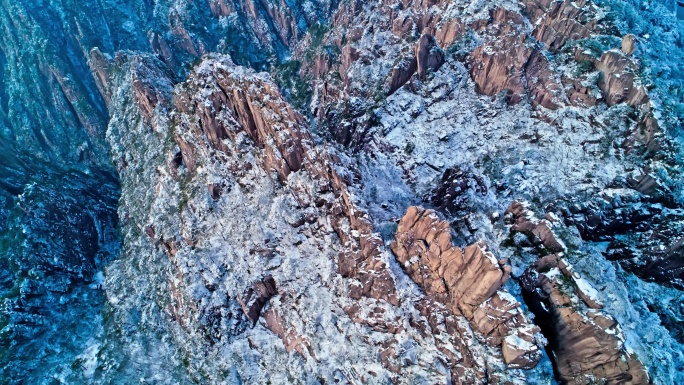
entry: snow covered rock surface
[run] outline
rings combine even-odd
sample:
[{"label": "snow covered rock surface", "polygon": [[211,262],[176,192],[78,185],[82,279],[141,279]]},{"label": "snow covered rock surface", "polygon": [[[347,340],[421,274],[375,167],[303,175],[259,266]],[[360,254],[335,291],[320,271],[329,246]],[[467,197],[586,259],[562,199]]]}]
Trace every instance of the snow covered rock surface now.
[{"label": "snow covered rock surface", "polygon": [[[16,336],[34,337],[56,309],[75,309],[80,297],[93,306],[64,318],[96,313],[92,329],[74,325],[76,342],[57,369],[31,372],[21,367],[33,350],[26,349],[2,368],[4,373],[76,383],[307,383],[431,383],[494,384],[555,383],[663,384],[684,382],[684,309],[681,305],[684,216],[677,120],[662,115],[678,105],[658,102],[675,91],[655,89],[642,58],[644,36],[620,29],[607,10],[590,1],[245,1],[209,0],[194,2],[137,2],[120,10],[112,0],[88,4],[99,19],[109,11],[125,22],[111,29],[64,11],[79,6],[68,1],[59,6],[26,53],[18,50],[14,34],[0,44],[0,65],[17,86],[0,93],[28,105],[33,100],[26,74],[18,58],[35,58],[48,76],[36,96],[48,107],[43,111],[8,110],[7,103],[0,104],[1,134],[41,159],[117,171],[120,187],[117,222],[112,216],[119,185],[90,182],[90,174],[73,174],[79,188],[64,189],[77,200],[52,200],[56,211],[84,226],[54,232],[44,204],[24,203],[23,199],[49,200],[54,189],[30,188],[7,166],[8,193],[0,194],[0,218],[35,208],[29,239],[36,249],[13,274],[3,274],[3,335],[26,347]],[[6,3],[0,21],[6,27],[21,19],[37,24],[37,8]],[[67,55],[52,57],[56,36],[68,36]],[[44,128],[55,122],[67,122],[61,134]],[[21,122],[42,121],[31,131],[20,131]],[[61,249],[65,238],[73,238],[74,248]],[[39,245],[55,249],[52,261]],[[85,202],[86,210],[69,211]],[[62,92],[43,95],[44,88]]]}]

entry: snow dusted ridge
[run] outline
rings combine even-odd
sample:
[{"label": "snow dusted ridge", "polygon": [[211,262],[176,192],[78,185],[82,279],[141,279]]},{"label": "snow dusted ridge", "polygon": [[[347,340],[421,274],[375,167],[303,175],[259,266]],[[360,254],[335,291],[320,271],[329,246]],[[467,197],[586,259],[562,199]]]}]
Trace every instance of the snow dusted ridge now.
[{"label": "snow dusted ridge", "polygon": [[[451,1],[341,2],[327,25],[300,37],[284,4],[264,6],[251,27],[260,40],[275,37],[292,49],[293,71],[273,71],[291,97],[300,95],[302,78],[312,84],[310,111],[297,111],[268,74],[237,65],[228,55],[206,54],[181,82],[168,70],[170,57],[132,52],[91,52],[91,65],[111,115],[106,137],[123,186],[119,210],[124,242],[122,255],[105,270],[108,328],[82,352],[83,376],[93,382],[116,381],[134,375],[146,382],[247,383],[554,383],[671,383],[681,381],[682,341],[677,339],[681,310],[664,310],[652,296],[659,284],[673,298],[681,281],[681,242],[676,239],[682,213],[667,180],[679,174],[668,155],[672,144],[662,130],[634,57],[634,37],[615,36],[599,8],[587,1]],[[212,1],[211,11],[228,18],[234,11],[225,1]],[[188,31],[177,30],[179,45],[196,49]],[[622,269],[644,272],[638,276],[659,282],[647,284]],[[608,49],[597,50],[593,40],[607,41]],[[547,213],[542,220],[532,210]]]},{"label": "snow dusted ridge", "polygon": [[[155,59],[121,53],[117,59],[125,64],[106,73],[118,94],[111,107],[120,113],[112,119],[108,133],[122,176],[123,200],[120,214],[125,220],[125,251],[108,271],[106,285],[114,317],[125,317],[133,307],[152,318],[139,320],[170,331],[169,337],[156,340],[159,352],[174,351],[175,360],[187,363],[187,376],[219,383],[229,370],[244,382],[327,381],[341,380],[356,383],[444,381],[484,383],[496,379],[523,383],[529,378],[550,376],[548,364],[528,375],[523,369],[534,368],[541,357],[543,338],[515,301],[501,287],[511,270],[479,244],[464,249],[464,263],[444,257],[451,298],[427,295],[392,268],[394,258],[377,233],[349,186],[359,186],[353,169],[325,147],[314,145],[303,118],[284,101],[267,76],[236,66],[225,56],[206,57],[186,82],[173,86]],[[444,224],[439,246],[453,254],[462,252],[451,245],[448,225]],[[134,345],[146,334],[132,330],[121,338]],[[141,293],[155,293],[153,302],[125,289],[133,283]],[[504,342],[509,334],[528,341],[528,345]],[[154,370],[181,370],[170,362]],[[492,280],[479,282],[479,270]],[[469,282],[482,284],[477,290]]]}]

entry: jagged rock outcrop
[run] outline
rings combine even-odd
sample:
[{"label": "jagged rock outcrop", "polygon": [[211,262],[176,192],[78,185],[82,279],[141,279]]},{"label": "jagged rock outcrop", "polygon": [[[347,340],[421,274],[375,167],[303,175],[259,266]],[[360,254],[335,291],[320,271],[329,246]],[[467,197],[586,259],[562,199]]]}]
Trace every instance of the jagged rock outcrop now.
[{"label": "jagged rock outcrop", "polygon": [[562,242],[555,234],[552,229],[553,225],[547,218],[540,220],[531,215],[526,201],[514,201],[506,211],[505,215],[508,222],[511,226],[511,231],[521,232],[529,237],[533,245],[540,246],[553,253],[565,251],[566,247]]},{"label": "jagged rock outcrop", "polygon": [[481,175],[474,174],[473,172],[456,168],[450,168],[445,170],[441,178],[439,186],[423,199],[438,208],[451,214],[458,214],[466,212],[469,206],[470,198],[473,194],[482,195],[486,195],[488,190],[484,180]]},{"label": "jagged rock outcrop", "polygon": [[[308,327],[336,328],[327,320],[310,319],[309,303],[300,302],[302,287],[310,287],[314,305],[341,310],[340,301],[376,300],[391,308],[400,304],[380,238],[374,234],[368,215],[359,209],[347,189],[353,179],[326,150],[314,146],[303,117],[284,101],[276,86],[265,76],[235,65],[226,57],[207,57],[185,83],[174,86],[158,62],[148,57],[120,55],[121,67],[110,61],[103,70],[112,80],[111,84],[129,91],[135,106],[117,104],[122,99],[113,98],[111,107],[144,119],[112,122],[111,135],[126,197],[132,207],[143,207],[124,214],[127,229],[138,227],[148,242],[140,251],[151,261],[156,250],[166,256],[170,271],[166,291],[171,300],[167,307],[170,318],[165,321],[181,326],[176,335],[187,355],[203,349],[229,348],[234,341],[246,339],[251,328],[269,330],[281,341],[286,352],[297,351],[304,361],[318,362],[323,335],[317,335]],[[154,186],[151,202],[135,200],[146,194],[136,182],[142,172]],[[364,344],[360,356],[373,361],[372,344]],[[215,255],[214,246],[219,241],[230,254]],[[127,230],[129,245],[138,245],[135,231]],[[316,366],[327,379],[333,374],[326,365]],[[159,217],[172,204],[177,215]],[[314,269],[303,277],[292,270],[296,268]],[[337,330],[335,334],[342,338],[351,331]],[[232,229],[230,235],[223,235],[223,225]],[[266,231],[260,226],[271,221],[270,230]],[[125,261],[131,251],[125,249],[122,257]],[[314,263],[324,270],[315,273]],[[235,216],[227,214],[231,211],[243,212]],[[304,255],[315,257],[304,263]],[[243,210],[255,210],[250,216]]]},{"label": "jagged rock outcrop", "polygon": [[499,261],[488,251],[483,243],[474,244],[462,249],[452,246],[450,228],[447,222],[441,221],[433,211],[411,206],[400,222],[391,248],[402,268],[423,289],[430,300],[444,304],[455,315],[463,314],[471,323],[474,329],[486,336],[487,342],[495,346],[503,346],[505,362],[514,367],[533,368],[542,355],[535,339],[536,328],[526,318],[519,307],[519,303],[509,294],[499,290],[510,274],[510,266],[506,266],[504,261]]},{"label": "jagged rock outcrop", "polygon": [[[613,271],[600,252],[642,278],[682,288],[681,204],[667,172],[677,176],[675,154],[660,126],[663,115],[645,93],[653,86],[640,83],[634,35],[621,36],[592,2],[539,0],[513,3],[458,1],[327,1],[209,0],[183,4],[175,0],[115,2],[66,0],[36,7],[25,2],[0,3],[0,25],[7,38],[0,42],[0,228],[20,235],[0,238],[0,253],[10,247],[11,262],[0,262],[3,336],[20,342],[7,351],[25,361],[36,345],[50,365],[34,360],[26,370],[13,364],[0,369],[9,378],[56,378],[69,383],[154,382],[164,377],[182,383],[547,383],[552,375],[549,360],[541,355],[543,339],[518,300],[519,283],[506,280],[515,273],[548,341],[561,381],[581,383],[595,378],[617,383],[641,383],[649,377],[628,346],[633,347],[661,383],[676,380],[682,354],[657,321],[677,331],[681,311],[666,301],[643,300],[653,289],[631,274]],[[572,267],[579,239],[565,246],[556,230],[569,234],[554,214],[535,219],[522,203],[513,204],[501,222],[502,203],[521,195],[533,197],[540,206],[562,212],[566,226],[574,225],[587,243],[579,247],[589,262],[604,268],[610,282],[582,276]],[[628,186],[650,196],[632,200],[623,193],[575,207],[567,199],[588,196],[609,186]],[[117,186],[89,166],[110,168],[107,148],[123,186],[116,220]],[[78,346],[60,350],[70,335],[58,336],[59,348],[50,345],[57,330],[77,329]],[[55,198],[54,175],[80,187],[62,190],[78,199]],[[120,228],[125,241],[120,260],[105,267],[117,251],[114,228]],[[438,213],[407,206],[422,200],[433,205]],[[60,173],[59,164],[74,165],[84,173]],[[69,305],[81,301],[97,305],[73,312]],[[42,158],[36,164],[15,159],[15,154]],[[47,348],[33,344],[46,331]],[[268,68],[284,92],[263,72]],[[18,169],[36,176],[17,178]],[[326,145],[330,139],[350,147]],[[512,255],[506,245],[520,246]]]},{"label": "jagged rock outcrop", "polygon": [[632,34],[628,34],[623,37],[621,44],[621,49],[624,54],[628,56],[630,56],[634,54],[636,47],[635,48],[636,41],[636,37]]},{"label": "jagged rock outcrop", "polygon": [[660,150],[663,140],[663,133],[657,120],[653,115],[653,106],[647,92],[647,86],[637,74],[639,65],[630,55],[617,50],[611,50],[603,53],[595,67],[602,73],[598,85],[603,92],[605,100],[608,105],[614,105],[622,103],[626,103],[633,107],[637,110],[637,124],[623,144],[626,148],[631,149],[640,144],[644,145],[651,153]]},{"label": "jagged rock outcrop", "polygon": [[[13,346],[14,353],[0,357],[0,378],[20,378],[26,382],[38,382],[57,377],[68,383],[94,382],[81,376],[84,351],[99,346],[94,339],[101,334],[104,323],[100,311],[107,301],[103,288],[101,269],[112,260],[119,247],[112,234],[117,232],[118,186],[116,180],[117,169],[133,165],[130,155],[111,160],[106,133],[116,95],[111,73],[128,59],[124,56],[114,57],[117,50],[154,53],[165,63],[162,78],[183,79],[194,61],[210,51],[229,52],[242,63],[264,68],[286,49],[277,37],[283,33],[292,47],[310,25],[326,20],[335,4],[325,1],[307,3],[310,7],[280,1],[274,8],[270,2],[221,0],[186,2],[167,0],[154,1],[67,0],[59,2],[0,1],[0,27],[3,37],[0,43],[0,139],[3,155],[0,164],[0,187],[4,211],[4,190],[10,191],[9,203],[21,195],[37,201],[23,203],[30,207],[54,207],[36,222],[29,211],[13,210],[10,217],[2,215],[1,221],[26,223],[24,231],[45,239],[53,256],[46,260],[55,265],[66,264],[65,278],[75,273],[78,279],[60,278],[58,285],[65,294],[58,304],[51,295],[32,297],[31,306],[37,311],[45,305],[55,310],[40,310],[48,319],[43,325],[23,323],[22,333],[43,333],[46,325],[63,334],[55,338],[52,331]],[[139,83],[138,94],[130,98],[140,100],[147,108],[143,117],[149,125],[161,95],[147,92],[157,89]],[[39,290],[39,281],[52,286],[52,279],[41,272],[40,263],[33,261],[28,269],[35,272],[24,292]],[[4,281],[0,295],[11,302],[19,298],[23,277],[16,282]],[[31,194],[27,190],[34,180],[42,186],[56,189],[44,194]],[[24,346],[32,352],[28,359],[44,364],[22,363]],[[44,358],[35,351],[60,351],[53,359]],[[121,369],[121,378],[101,382],[130,382]],[[258,14],[252,19],[245,10],[249,3]],[[8,328],[2,343],[14,343]],[[174,251],[175,243],[166,238],[162,244]],[[18,180],[12,173],[22,167],[24,176]],[[3,250],[9,265],[14,253]],[[50,181],[63,176],[67,185]],[[22,269],[9,269],[7,277]],[[176,379],[182,383],[187,379],[180,374]],[[189,159],[185,166],[194,167]],[[0,323],[7,326],[5,316]]]},{"label": "jagged rock outcrop", "polygon": [[411,58],[403,60],[393,68],[390,74],[388,81],[388,89],[387,94],[391,95],[409,81],[414,74],[416,73],[417,69],[417,61],[415,57],[411,57]]},{"label": "jagged rock outcrop", "polygon": [[[350,249],[340,253],[339,269],[342,275],[361,280],[360,285],[353,285],[352,294],[358,298],[365,296],[384,299],[392,303],[397,303],[392,282],[379,251],[381,245],[372,233],[372,228],[364,213],[354,206],[346,190],[346,182],[334,171],[332,158],[317,151],[312,152],[312,143],[301,115],[284,102],[274,86],[246,73],[241,69],[220,62],[211,68],[211,76],[200,74],[189,81],[195,89],[203,89],[202,95],[189,94],[182,88],[174,95],[176,106],[181,114],[199,116],[199,126],[191,125],[181,130],[176,138],[181,149],[200,145],[193,136],[197,129],[206,134],[211,148],[231,155],[240,151],[226,143],[238,143],[240,134],[245,133],[252,143],[264,152],[260,157],[260,166],[268,172],[275,171],[280,183],[286,184],[290,174],[305,168],[318,180],[319,194],[332,194],[336,199],[311,197],[304,191],[302,196],[297,195],[298,201],[305,202],[331,215],[331,224],[345,244],[349,244]],[[183,127],[185,119],[181,115],[178,127]],[[241,166],[234,162],[231,168],[238,170]],[[194,148],[190,154],[196,154],[200,149]],[[359,232],[357,236],[350,235],[350,231]],[[327,215],[319,212],[318,217]]]},{"label": "jagged rock outcrop", "polygon": [[[515,201],[507,211],[507,215],[512,224],[511,231],[520,231],[534,238],[531,242],[538,246],[540,257],[525,272],[519,279],[524,290],[526,303],[535,314],[535,320],[550,343],[548,348],[552,351],[555,368],[563,382],[570,384],[587,384],[597,380],[612,384],[649,384],[649,377],[643,365],[624,345],[625,338],[619,325],[614,318],[600,310],[603,306],[596,289],[584,278],[562,257],[563,253],[547,254],[550,245],[561,244],[547,221],[537,219],[524,202]],[[548,215],[553,219],[559,220],[552,215]]]},{"label": "jagged rock outcrop", "polygon": [[636,73],[638,65],[618,51],[607,51],[601,57],[597,67],[603,75],[599,83],[599,86],[605,94],[605,100],[608,105],[613,105],[625,102],[633,106],[642,106],[648,102],[648,98],[645,88],[639,85]]},{"label": "jagged rock outcrop", "polygon": [[598,20],[593,8],[594,4],[590,1],[585,0],[577,1],[566,0],[562,1],[544,0],[540,1],[534,0],[523,0],[524,11],[529,18],[531,23],[535,27],[531,35],[548,50],[552,52],[557,52],[570,40],[579,40],[590,37],[591,33],[596,29]]},{"label": "jagged rock outcrop", "polygon": [[267,276],[254,284],[253,288],[248,289],[241,298],[238,298],[238,301],[248,319],[255,323],[256,323],[264,306],[270,298],[278,293],[275,281],[271,276]]},{"label": "jagged rock outcrop", "polygon": [[[649,377],[643,366],[634,355],[627,352],[624,347],[624,337],[619,325],[612,317],[595,309],[600,307],[590,295],[595,290],[579,279],[570,270],[557,268],[563,261],[554,262],[545,261],[543,271],[529,270],[520,278],[524,288],[529,294],[528,304],[535,312],[537,318],[543,319],[548,330],[547,338],[551,341],[550,348],[554,353],[556,368],[561,379],[568,384],[587,384],[597,380],[612,384],[649,384]],[[577,309],[577,300],[578,296],[590,309],[585,311]]]},{"label": "jagged rock outcrop", "polygon": [[[460,19],[443,13],[449,2],[442,1],[426,3],[419,1],[409,1],[401,5],[402,11],[396,9],[397,5],[391,2],[372,3],[342,2],[331,19],[330,28],[323,37],[321,45],[298,51],[297,60],[304,62],[299,76],[315,79],[319,89],[314,95],[315,115],[319,121],[324,122],[334,140],[357,149],[364,147],[370,138],[370,132],[377,123],[372,114],[368,114],[361,100],[379,100],[392,94],[415,78],[425,80],[428,72],[437,70],[446,58],[445,50],[454,44],[464,34],[466,27]],[[392,49],[370,42],[375,34],[387,34],[385,43],[397,47]],[[332,60],[304,60],[311,50]],[[376,70],[369,71],[362,68],[374,66],[385,61],[390,61]],[[333,51],[341,52],[340,59]],[[367,85],[378,83],[372,87]]]},{"label": "jagged rock outcrop", "polygon": [[425,80],[429,71],[437,70],[444,62],[444,54],[437,44],[436,40],[433,35],[424,34],[419,38],[415,49],[415,53],[417,64],[417,68],[416,70],[419,78]]},{"label": "jagged rock outcrop", "polygon": [[529,42],[522,15],[502,8],[496,8],[491,13],[491,23],[486,30],[491,39],[475,49],[470,55],[469,59],[471,76],[476,85],[476,91],[483,94],[492,96],[502,92],[506,93],[505,97],[509,104],[516,104],[522,101],[529,91],[532,105],[541,105],[546,108],[555,109],[559,107],[560,88],[555,82],[549,67],[548,60]]},{"label": "jagged rock outcrop", "polygon": [[[329,354],[357,356],[353,376],[364,382],[411,382],[401,376],[417,367],[421,369],[416,378],[440,382],[447,376],[454,383],[481,383],[505,380],[510,369],[519,380],[526,377],[519,369],[535,367],[541,356],[539,335],[517,301],[501,288],[511,271],[504,261],[497,261],[480,242],[463,249],[452,246],[448,225],[431,213],[410,229],[400,226],[396,244],[405,244],[406,232],[417,231],[428,243],[419,263],[404,266],[409,275],[425,288],[425,295],[417,302],[397,289],[396,272],[390,271],[389,253],[370,218],[352,193],[359,183],[355,169],[325,147],[316,145],[302,116],[287,103],[269,77],[235,65],[225,56],[207,56],[183,83],[173,84],[158,59],[121,53],[119,67],[112,59],[101,70],[115,89],[110,107],[123,117],[112,120],[109,135],[120,172],[127,209],[122,212],[127,248],[116,263],[117,273],[106,283],[113,294],[125,282],[159,264],[164,268],[163,279],[149,279],[150,290],[164,293],[162,302],[141,303],[136,294],[121,295],[114,305],[116,315],[130,307],[163,306],[166,316],[154,321],[174,331],[167,344],[176,344],[185,355],[245,356],[238,369],[243,377],[257,382],[288,374],[297,377],[301,366],[330,382],[337,375]],[[436,262],[425,253],[436,249],[444,264],[421,281],[416,274]],[[189,364],[212,379],[217,366],[193,359]],[[434,223],[442,230],[434,240],[424,233]],[[272,366],[276,357],[288,357],[288,362],[278,369]],[[403,255],[399,261],[412,261],[414,256]],[[122,95],[136,103],[127,105]],[[360,371],[372,365],[374,371]],[[132,266],[143,265],[143,272]],[[142,177],[148,184],[137,183]]]},{"label": "jagged rock outcrop", "polygon": [[[591,2],[553,1],[523,2],[522,12],[493,3],[483,4],[408,1],[395,8],[382,4],[347,3],[340,7],[321,43],[327,60],[315,61],[312,67],[303,66],[300,75],[314,78],[313,114],[332,138],[368,156],[370,164],[396,163],[407,185],[449,216],[456,227],[463,223],[467,229],[457,229],[456,235],[468,239],[490,233],[490,224],[496,228],[501,207],[493,208],[486,224],[481,213],[449,208],[447,203],[462,201],[491,208],[491,201],[515,194],[533,196],[548,205],[557,198],[599,190],[643,165],[643,159],[630,158],[634,165],[625,166],[625,152],[658,149],[657,141],[644,139],[659,129],[655,115],[638,109],[636,119],[630,109],[606,101],[617,93],[601,83],[601,57],[619,45],[614,27],[602,17],[602,12]],[[567,248],[553,230],[561,220],[551,215],[544,219],[515,219],[516,241],[523,239],[547,253],[565,252]],[[445,54],[445,64],[419,82],[415,40],[426,34],[433,35]],[[440,180],[454,166],[475,165],[475,172],[484,174],[486,188],[481,195],[471,186],[461,197],[456,191],[463,183]],[[378,192],[384,201],[374,212],[396,218],[401,215],[391,192]],[[629,182],[654,192],[659,182],[649,170],[650,176],[633,174]],[[468,98],[474,82],[476,91],[490,96],[501,95],[516,108],[496,105],[501,98]],[[598,308],[602,306],[580,289],[576,295],[586,307]],[[605,71],[619,79],[620,66]],[[533,107],[532,121],[525,105],[527,99]],[[419,283],[424,275],[411,271]],[[627,138],[616,146],[615,138]],[[471,110],[471,114],[452,111]],[[450,42],[445,44],[447,30]]]},{"label": "jagged rock outcrop", "polygon": [[526,44],[526,36],[523,30],[524,26],[522,15],[500,8],[492,11],[492,21],[490,35],[498,37],[476,48],[470,56],[471,70],[471,75],[476,85],[476,92],[492,96],[505,90],[507,101],[511,104],[516,104],[520,102],[526,93],[523,74],[523,70],[531,55],[532,47]]}]

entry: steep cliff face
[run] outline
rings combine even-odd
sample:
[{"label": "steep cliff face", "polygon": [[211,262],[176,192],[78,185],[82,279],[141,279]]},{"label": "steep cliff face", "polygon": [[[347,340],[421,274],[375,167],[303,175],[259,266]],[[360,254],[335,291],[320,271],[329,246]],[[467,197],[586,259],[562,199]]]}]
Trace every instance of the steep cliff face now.
[{"label": "steep cliff face", "polygon": [[[3,341],[18,347],[1,357],[6,376],[69,382],[254,383],[443,383],[481,384],[564,383],[675,383],[683,381],[682,308],[675,306],[682,290],[682,215],[680,151],[671,118],[663,119],[657,93],[640,58],[644,36],[621,34],[605,9],[587,1],[433,1],[317,2],[208,0],[195,2],[72,3],[4,3],[0,20],[9,37],[0,43],[0,125],[12,156],[0,160],[2,246],[16,252],[0,276],[4,305]],[[38,366],[38,357],[55,365]],[[108,178],[115,170],[119,184]]]}]

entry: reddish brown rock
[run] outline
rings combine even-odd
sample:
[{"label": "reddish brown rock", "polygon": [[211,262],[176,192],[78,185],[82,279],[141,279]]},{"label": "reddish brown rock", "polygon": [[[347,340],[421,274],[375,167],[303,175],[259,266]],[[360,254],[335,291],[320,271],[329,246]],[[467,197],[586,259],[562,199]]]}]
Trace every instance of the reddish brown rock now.
[{"label": "reddish brown rock", "polygon": [[653,115],[653,109],[644,115],[644,117],[640,121],[638,125],[639,129],[638,134],[643,135],[642,142],[646,144],[648,150],[656,154],[661,148],[661,139],[662,131],[657,120]]},{"label": "reddish brown rock", "polygon": [[466,28],[460,19],[452,19],[443,23],[441,27],[437,29],[435,33],[435,37],[439,43],[441,47],[445,49],[453,44],[458,38],[462,36]]},{"label": "reddish brown rock", "polygon": [[536,26],[532,34],[535,39],[544,44],[546,49],[552,52],[557,52],[570,40],[578,40],[589,37],[598,24],[594,13],[591,9],[591,3],[587,0],[574,1],[570,0],[559,1],[547,0],[523,0],[524,10],[530,19],[531,23]]},{"label": "reddish brown rock", "polygon": [[181,151],[180,151],[182,162],[186,167],[189,173],[192,173],[195,168],[196,159],[195,155],[195,151],[192,145],[185,140],[182,136],[177,133],[174,136],[174,140],[179,147]]},{"label": "reddish brown rock", "polygon": [[604,93],[606,103],[611,106],[617,104],[625,102],[632,106],[638,106],[647,105],[649,101],[645,88],[637,83],[637,74],[638,66],[631,60],[617,51],[607,51],[602,56],[596,68],[603,74],[599,82],[599,86]]},{"label": "reddish brown rock", "polygon": [[508,104],[516,104],[521,102],[528,93],[533,106],[541,105],[546,108],[555,109],[560,106],[561,87],[555,79],[549,65],[548,59],[529,42],[521,14],[498,8],[491,12],[492,20],[490,25],[486,27],[487,34],[491,37],[473,51],[468,58],[470,65],[470,74],[476,86],[476,92],[491,96],[504,92]]},{"label": "reddish brown rock", "polygon": [[549,62],[545,55],[540,50],[535,50],[532,54],[529,60],[525,66],[525,77],[527,81],[527,86],[529,90],[529,94],[533,107],[538,105],[550,109],[558,109],[562,104],[560,97],[562,94],[562,89],[559,83],[554,80],[554,75],[550,68]]},{"label": "reddish brown rock", "polygon": [[341,55],[340,75],[343,81],[348,82],[348,72],[352,65],[352,63],[359,59],[359,52],[354,48],[350,45],[345,45],[341,51]]},{"label": "reddish brown rock", "polygon": [[451,382],[456,384],[480,383],[487,375],[478,365],[466,342],[474,337],[472,330],[467,325],[459,321],[459,316],[453,313],[443,304],[425,297],[416,303],[416,307],[427,322],[426,325],[423,320],[413,319],[409,320],[410,325],[421,332],[426,337],[433,337],[436,348],[445,356],[447,366],[451,367]]},{"label": "reddish brown rock", "polygon": [[[550,340],[550,346],[555,367],[563,383],[572,384],[589,384],[595,381],[602,381],[608,384],[649,384],[647,373],[640,361],[624,348],[624,336],[617,322],[609,315],[597,310],[603,307],[598,297],[598,293],[587,280],[583,279],[560,254],[543,255],[527,269],[520,279],[523,290],[527,292],[526,303],[535,314],[536,318],[542,321],[545,336]],[[507,211],[507,219],[512,231],[521,231],[531,237],[536,237],[538,244],[545,246],[539,249],[543,252],[550,243],[563,245],[551,228],[545,225],[546,220],[539,220],[527,207],[527,203],[515,201]],[[504,348],[504,355],[515,355],[515,351]],[[545,239],[539,232],[539,225],[544,225]],[[525,341],[516,341],[516,344],[525,345]]]},{"label": "reddish brown rock", "polygon": [[265,9],[268,16],[268,21],[274,26],[274,31],[284,45],[289,47],[299,40],[299,30],[296,19],[287,3],[283,0],[276,2],[265,0],[260,0],[261,6]]},{"label": "reddish brown rock", "polygon": [[529,269],[522,278],[524,288],[534,294],[543,305],[551,319],[549,324],[551,336],[555,342],[551,344],[556,367],[560,377],[566,384],[588,384],[592,381],[603,381],[608,384],[649,384],[648,375],[640,361],[624,349],[624,337],[618,324],[612,317],[597,310],[581,310],[576,301],[577,286],[570,280],[559,278],[564,275],[557,266],[544,273],[537,273]]},{"label": "reddish brown rock", "polygon": [[522,17],[517,13],[500,8],[492,11],[492,24],[488,27],[490,35],[497,37],[486,41],[472,52],[468,60],[470,64],[470,73],[476,86],[476,92],[492,96],[505,91],[507,100],[511,104],[516,104],[523,100],[526,92],[523,76],[524,68],[529,59],[533,49],[526,44],[526,36],[522,31],[524,26]]},{"label": "reddish brown rock", "polygon": [[[178,133],[175,139],[181,150],[183,162],[191,173],[195,168],[194,155],[196,146],[206,146],[229,156],[238,151],[236,144],[241,133],[246,134],[254,147],[260,151],[257,161],[268,172],[275,172],[281,184],[287,184],[288,175],[306,168],[321,190],[334,192],[334,201],[315,204],[316,197],[306,194],[297,198],[303,208],[314,206],[321,210],[313,217],[327,217],[344,246],[337,261],[340,274],[350,279],[350,295],[357,300],[366,297],[382,299],[392,304],[398,304],[394,281],[380,251],[384,246],[380,238],[373,234],[373,227],[366,213],[353,204],[347,190],[350,181],[342,179],[331,166],[334,162],[325,151],[311,151],[313,141],[308,133],[305,119],[285,101],[275,85],[261,76],[233,65],[227,61],[212,61],[191,74],[186,87],[178,87],[174,96],[176,108],[182,113],[177,116]],[[240,168],[239,162],[230,167]],[[202,90],[199,96],[193,90]]]},{"label": "reddish brown rock", "polygon": [[415,49],[415,53],[417,65],[417,72],[418,76],[421,80],[425,80],[429,72],[437,70],[444,62],[445,59],[443,51],[438,47],[435,39],[433,35],[424,34],[419,39]]},{"label": "reddish brown rock", "polygon": [[389,317],[389,313],[385,307],[387,303],[375,300],[375,305],[374,306],[367,302],[362,307],[359,303],[344,307],[345,313],[356,323],[366,325],[378,332],[395,334],[400,333],[405,330],[402,321],[399,317]]},{"label": "reddish brown rock", "polygon": [[512,225],[511,230],[524,233],[530,237],[533,244],[537,246],[543,246],[547,251],[554,252],[560,252],[565,250],[565,246],[559,239],[552,230],[552,224],[547,220],[539,220],[528,208],[527,202],[519,201],[514,201],[505,213],[507,222]]},{"label": "reddish brown rock", "polygon": [[388,95],[391,95],[409,81],[417,69],[417,61],[413,56],[412,58],[403,60],[393,68],[389,77],[388,88]]},{"label": "reddish brown rock", "polygon": [[532,338],[528,344],[519,343],[515,347],[510,346],[507,363],[513,366],[529,368],[535,366],[541,356],[541,352],[533,336],[539,331],[524,315],[520,309],[520,304],[510,295],[499,290],[510,274],[510,266],[503,265],[487,250],[482,242],[461,249],[451,244],[451,230],[447,222],[440,220],[433,211],[411,206],[400,222],[391,248],[401,266],[412,279],[423,289],[430,300],[445,305],[455,315],[463,314],[470,322],[473,328],[483,335],[491,346],[502,346],[505,340],[516,342]]},{"label": "reddish brown rock", "polygon": [[313,356],[311,349],[309,340],[306,338],[297,334],[293,329],[287,327],[285,322],[276,310],[272,309],[269,309],[264,312],[263,316],[267,328],[280,337],[288,353],[295,351],[299,353],[303,357],[307,357],[307,353],[312,356]]},{"label": "reddish brown rock", "polygon": [[535,367],[541,353],[536,344],[535,333],[539,332],[539,328],[535,327],[519,330],[517,334],[510,334],[504,338],[502,346],[502,352],[504,361],[510,368],[515,368],[529,369]]},{"label": "reddish brown rock", "polygon": [[[211,147],[226,152],[227,148],[223,142],[227,139],[234,141],[237,132],[244,130],[257,146],[265,150],[264,167],[277,171],[281,182],[285,181],[289,173],[300,170],[305,153],[302,132],[299,126],[303,124],[303,117],[285,102],[279,92],[271,85],[255,77],[230,76],[230,69],[220,66],[215,66],[215,76],[207,77],[196,77],[189,80],[210,91],[201,99],[193,100],[192,96],[179,91],[175,95],[176,105],[182,112],[193,112],[200,117],[201,128],[208,138]],[[275,115],[271,111],[280,111],[286,119],[294,124],[286,129],[286,122]],[[180,140],[178,144],[184,154],[188,146]]]},{"label": "reddish brown rock", "polygon": [[568,89],[567,93],[568,99],[571,105],[576,106],[590,107],[596,105],[597,101],[596,97],[591,94],[590,88],[585,86],[581,83],[587,79],[585,77],[581,77],[578,79],[569,81],[572,82],[572,87]]},{"label": "reddish brown rock", "polygon": [[662,187],[659,181],[652,175],[650,169],[647,168],[643,170],[641,174],[637,176],[631,176],[626,180],[630,187],[646,195],[653,195],[657,193]]},{"label": "reddish brown rock", "polygon": [[154,88],[148,85],[144,84],[144,80],[139,77],[134,72],[133,77],[133,84],[136,99],[145,119],[150,123],[154,109],[159,102],[158,95],[154,92]]},{"label": "reddish brown rock", "polygon": [[429,293],[450,304],[453,308],[472,316],[473,310],[496,292],[506,280],[508,276],[491,254],[487,252],[483,243],[472,245],[464,249],[452,246],[450,228],[446,221],[441,221],[434,212],[411,206],[400,222],[395,239],[391,247],[399,262],[408,275]]},{"label": "reddish brown rock", "polygon": [[200,56],[194,41],[193,40],[183,24],[182,18],[176,10],[172,10],[168,15],[168,21],[170,29],[175,38],[174,45],[181,49],[192,56]]},{"label": "reddish brown rock", "polygon": [[256,323],[261,313],[261,311],[264,306],[271,297],[277,294],[277,290],[275,281],[271,276],[267,276],[261,280],[255,283],[252,288],[248,289],[238,301],[243,311],[249,320]]}]

